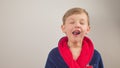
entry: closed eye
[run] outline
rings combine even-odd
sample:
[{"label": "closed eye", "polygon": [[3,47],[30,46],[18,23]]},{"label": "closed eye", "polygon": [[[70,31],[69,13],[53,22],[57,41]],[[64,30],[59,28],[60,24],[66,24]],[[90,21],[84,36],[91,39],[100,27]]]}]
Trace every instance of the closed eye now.
[{"label": "closed eye", "polygon": [[84,25],[86,23],[84,22],[80,22],[81,25]]},{"label": "closed eye", "polygon": [[70,24],[74,24],[76,22],[70,22]]}]

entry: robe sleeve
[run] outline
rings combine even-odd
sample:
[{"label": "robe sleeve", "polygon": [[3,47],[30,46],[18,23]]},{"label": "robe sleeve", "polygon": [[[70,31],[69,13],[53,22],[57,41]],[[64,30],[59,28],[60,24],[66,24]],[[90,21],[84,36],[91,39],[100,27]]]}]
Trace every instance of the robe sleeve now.
[{"label": "robe sleeve", "polygon": [[104,68],[103,63],[101,56],[100,55],[99,67],[100,68]]},{"label": "robe sleeve", "polygon": [[90,65],[94,66],[92,67],[95,68],[104,68],[104,67],[101,55],[100,54],[96,49],[94,52],[94,53],[93,57],[90,63]]},{"label": "robe sleeve", "polygon": [[48,55],[47,62],[46,60],[45,68],[56,68],[54,63],[54,59],[53,61],[54,58],[53,55],[53,51],[51,51]]},{"label": "robe sleeve", "polygon": [[45,68],[69,68],[61,56],[57,47],[55,48],[53,48],[48,55],[47,62],[46,60]]}]

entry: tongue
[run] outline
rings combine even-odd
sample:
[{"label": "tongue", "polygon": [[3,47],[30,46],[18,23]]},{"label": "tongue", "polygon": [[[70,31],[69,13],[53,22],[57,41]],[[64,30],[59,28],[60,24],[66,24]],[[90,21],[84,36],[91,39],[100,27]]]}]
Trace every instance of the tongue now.
[{"label": "tongue", "polygon": [[72,33],[73,35],[77,35],[80,34],[80,31],[73,31]]}]

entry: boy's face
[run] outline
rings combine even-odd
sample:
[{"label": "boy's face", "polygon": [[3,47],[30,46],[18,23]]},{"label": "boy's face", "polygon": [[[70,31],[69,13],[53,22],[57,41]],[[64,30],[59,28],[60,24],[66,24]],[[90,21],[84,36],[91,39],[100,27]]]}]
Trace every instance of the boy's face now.
[{"label": "boy's face", "polygon": [[83,38],[90,30],[90,28],[88,24],[88,18],[86,14],[84,13],[80,13],[82,14],[74,14],[70,16],[67,18],[66,17],[65,24],[61,26],[63,32],[67,35],[68,39],[74,42],[77,42],[78,40],[78,42],[82,40],[80,39],[84,39]]}]

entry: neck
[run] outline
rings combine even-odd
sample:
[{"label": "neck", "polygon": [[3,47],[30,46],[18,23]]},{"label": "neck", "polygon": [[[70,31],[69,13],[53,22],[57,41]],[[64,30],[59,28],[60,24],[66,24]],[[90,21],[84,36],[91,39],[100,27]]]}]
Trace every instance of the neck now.
[{"label": "neck", "polygon": [[68,46],[71,48],[81,48],[82,46],[82,41],[78,42],[72,42],[68,41]]}]

